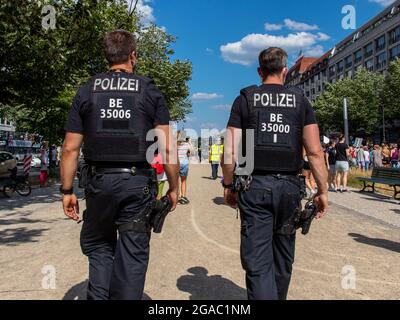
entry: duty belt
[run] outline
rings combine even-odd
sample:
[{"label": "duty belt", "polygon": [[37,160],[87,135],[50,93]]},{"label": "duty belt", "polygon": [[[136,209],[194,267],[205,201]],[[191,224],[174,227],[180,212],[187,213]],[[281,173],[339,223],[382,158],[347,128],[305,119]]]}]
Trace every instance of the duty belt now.
[{"label": "duty belt", "polygon": [[151,178],[155,178],[155,170],[153,169],[145,169],[133,167],[129,168],[120,168],[100,167],[92,166],[91,168],[91,172],[93,175],[112,174],[124,174],[124,173],[133,175],[134,176],[138,175],[139,176],[143,176]]},{"label": "duty belt", "polygon": [[302,187],[302,177],[304,177],[300,175],[294,176],[296,175],[284,175],[278,174],[276,175],[271,175],[275,178],[281,180],[286,180],[299,187]]}]

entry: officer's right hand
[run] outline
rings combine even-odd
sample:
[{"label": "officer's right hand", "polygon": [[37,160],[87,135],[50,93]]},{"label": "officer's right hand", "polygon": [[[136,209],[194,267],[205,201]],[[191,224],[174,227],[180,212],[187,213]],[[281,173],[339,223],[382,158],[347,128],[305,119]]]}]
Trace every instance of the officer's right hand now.
[{"label": "officer's right hand", "polygon": [[314,203],[317,207],[317,214],[316,219],[320,219],[324,217],[328,212],[329,207],[328,196],[326,193],[321,193],[323,194],[317,194],[314,199]]},{"label": "officer's right hand", "polygon": [[79,204],[76,195],[64,195],[63,198],[63,209],[66,216],[71,219],[75,221],[79,221]]},{"label": "officer's right hand", "polygon": [[171,212],[176,210],[178,203],[178,192],[174,190],[169,190],[167,194],[167,195],[170,199],[172,204],[172,207]]}]

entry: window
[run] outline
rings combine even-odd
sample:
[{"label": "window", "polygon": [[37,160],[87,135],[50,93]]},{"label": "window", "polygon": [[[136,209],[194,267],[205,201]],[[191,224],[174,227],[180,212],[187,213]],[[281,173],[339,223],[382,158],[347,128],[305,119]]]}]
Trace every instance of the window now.
[{"label": "window", "polygon": [[310,92],[308,90],[306,93],[307,98],[308,97],[310,96]]},{"label": "window", "polygon": [[396,43],[400,41],[400,26],[398,26],[398,27],[391,31],[390,30],[389,37],[389,43],[390,45]]},{"label": "window", "polygon": [[396,46],[391,49],[390,50],[389,52],[390,60],[393,60],[397,58],[400,58],[400,44]]},{"label": "window", "polygon": [[359,50],[356,52],[355,52],[354,56],[354,60],[355,64],[360,63],[362,60],[362,51],[361,49]]},{"label": "window", "polygon": [[364,49],[365,54],[365,58],[367,58],[373,55],[373,43],[371,43],[367,45]]},{"label": "window", "polygon": [[387,62],[386,52],[384,52],[377,56],[376,61],[376,68],[379,69],[380,69],[385,67]]},{"label": "window", "polygon": [[365,62],[365,66],[367,70],[372,71],[374,70],[374,62],[372,58],[371,60],[369,60]]},{"label": "window", "polygon": [[344,62],[343,60],[341,61],[337,64],[337,67],[338,73],[342,72],[344,69]]},{"label": "window", "polygon": [[317,92],[321,92],[322,90],[322,89],[321,85],[319,85],[317,90],[319,91]]},{"label": "window", "polygon": [[316,91],[315,89],[312,89],[312,95],[315,95]]},{"label": "window", "polygon": [[382,36],[376,40],[376,51],[378,52],[384,49],[385,49],[386,41],[385,35]]},{"label": "window", "polygon": [[335,75],[335,66],[331,66],[329,69],[329,76],[332,77]]},{"label": "window", "polygon": [[345,59],[345,66],[347,70],[349,68],[352,67],[352,57],[351,55],[349,56]]}]

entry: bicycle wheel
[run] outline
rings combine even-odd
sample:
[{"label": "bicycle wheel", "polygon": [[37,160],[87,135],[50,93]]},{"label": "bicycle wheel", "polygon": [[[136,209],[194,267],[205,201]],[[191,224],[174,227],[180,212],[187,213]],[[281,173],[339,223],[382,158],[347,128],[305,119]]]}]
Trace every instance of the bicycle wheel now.
[{"label": "bicycle wheel", "polygon": [[31,193],[31,187],[29,183],[27,182],[23,182],[25,183],[19,183],[16,187],[16,192],[21,196],[26,197],[30,195]]}]

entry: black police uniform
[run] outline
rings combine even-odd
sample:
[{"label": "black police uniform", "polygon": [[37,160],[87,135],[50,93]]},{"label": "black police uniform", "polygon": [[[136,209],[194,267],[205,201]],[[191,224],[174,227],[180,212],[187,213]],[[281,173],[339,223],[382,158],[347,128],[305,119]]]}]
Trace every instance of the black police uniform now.
[{"label": "black police uniform", "polygon": [[254,129],[255,133],[254,152],[255,168],[253,174],[253,179],[249,190],[240,192],[239,201],[242,222],[241,233],[241,253],[242,265],[246,272],[246,282],[248,290],[248,299],[253,300],[285,300],[287,296],[295,254],[295,234],[286,234],[283,229],[285,225],[301,206],[301,181],[299,177],[299,173],[302,167],[303,127],[316,123],[315,115],[310,104],[300,91],[293,89],[288,89],[281,85],[268,85],[264,84],[243,89],[240,96],[235,100],[228,126],[241,129]]},{"label": "black police uniform", "polygon": [[118,227],[131,223],[149,207],[155,199],[157,192],[155,181],[155,174],[146,160],[146,152],[151,142],[146,142],[146,134],[157,125],[168,125],[170,118],[166,102],[152,80],[124,72],[110,72],[95,76],[79,90],[74,100],[67,124],[65,128],[67,132],[84,134],[83,152],[85,161],[90,167],[87,184],[85,191],[87,205],[81,237],[82,252],[89,257],[89,274],[88,299],[95,300],[142,300],[146,272],[148,267],[150,234],[150,230],[140,230],[118,233]]}]

